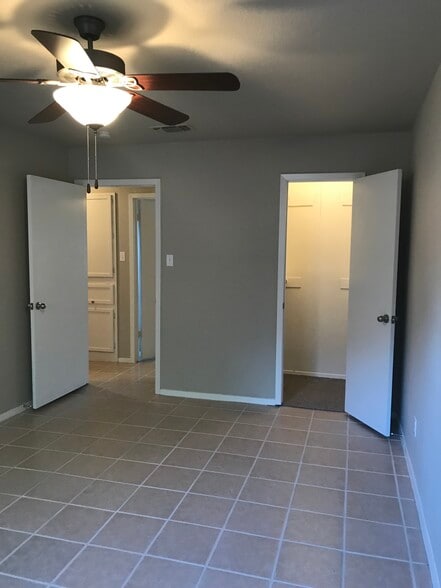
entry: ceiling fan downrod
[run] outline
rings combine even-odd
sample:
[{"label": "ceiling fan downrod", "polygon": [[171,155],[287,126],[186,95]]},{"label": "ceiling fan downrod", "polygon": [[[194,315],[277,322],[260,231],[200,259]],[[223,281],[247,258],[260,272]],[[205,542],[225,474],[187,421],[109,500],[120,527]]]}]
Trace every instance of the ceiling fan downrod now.
[{"label": "ceiling fan downrod", "polygon": [[74,18],[74,23],[78,31],[80,36],[87,41],[88,46],[88,50],[93,50],[93,43],[99,39],[102,33],[105,28],[105,22],[101,19],[97,17],[88,15],[81,15]]}]

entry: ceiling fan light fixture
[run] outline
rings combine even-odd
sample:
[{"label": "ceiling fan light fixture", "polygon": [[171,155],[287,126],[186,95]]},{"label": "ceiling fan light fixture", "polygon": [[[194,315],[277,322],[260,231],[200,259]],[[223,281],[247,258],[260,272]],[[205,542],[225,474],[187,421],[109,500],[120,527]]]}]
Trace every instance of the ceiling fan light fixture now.
[{"label": "ceiling fan light fixture", "polygon": [[115,88],[107,86],[89,85],[69,85],[55,90],[53,94],[54,100],[59,104],[78,122],[83,125],[100,126],[106,126],[113,122],[130,104],[132,97],[128,92]]}]

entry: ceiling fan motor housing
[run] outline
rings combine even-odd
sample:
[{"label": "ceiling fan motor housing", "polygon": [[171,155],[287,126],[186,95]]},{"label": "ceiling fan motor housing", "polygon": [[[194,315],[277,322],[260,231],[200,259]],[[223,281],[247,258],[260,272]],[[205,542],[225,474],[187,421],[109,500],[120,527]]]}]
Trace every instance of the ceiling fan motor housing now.
[{"label": "ceiling fan motor housing", "polygon": [[[97,17],[88,15],[81,15],[74,18],[74,23],[78,31],[80,36],[88,42],[88,47],[84,49],[94,65],[98,70],[101,75],[101,77],[118,84],[121,80],[121,76],[125,76],[125,62],[118,56],[111,53],[93,48],[93,42],[99,39],[105,27],[105,22],[101,19]],[[60,81],[71,82],[75,81],[77,74],[66,68],[57,60],[57,69]]]},{"label": "ceiling fan motor housing", "polygon": [[81,15],[74,18],[74,23],[81,37],[86,40],[92,42],[96,41],[100,38],[101,34],[105,28],[105,22],[101,19],[97,17],[88,15]]}]

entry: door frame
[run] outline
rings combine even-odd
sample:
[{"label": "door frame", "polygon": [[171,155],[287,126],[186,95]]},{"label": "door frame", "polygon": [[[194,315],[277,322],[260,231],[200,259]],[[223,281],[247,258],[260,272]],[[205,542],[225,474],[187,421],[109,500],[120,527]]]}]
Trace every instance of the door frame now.
[{"label": "door frame", "polygon": [[134,364],[137,362],[137,325],[138,321],[137,302],[137,273],[135,267],[135,252],[136,248],[135,243],[136,236],[134,228],[135,221],[134,214],[134,200],[155,200],[155,284],[156,296],[155,319],[155,358],[159,349],[156,329],[158,325],[156,318],[160,308],[160,300],[158,294],[158,281],[157,277],[160,270],[160,254],[158,240],[156,234],[159,224],[159,208],[157,204],[156,188],[154,193],[129,193],[128,199],[129,237],[129,268],[130,290],[130,358]]},{"label": "door frame", "polygon": [[280,179],[279,219],[278,238],[277,284],[276,311],[276,338],[275,361],[275,404],[280,406],[283,402],[283,363],[284,341],[284,319],[286,256],[287,228],[288,196],[288,191],[289,183],[298,182],[330,182],[353,181],[366,175],[366,172],[349,172],[345,173],[313,173],[291,174],[287,173],[281,174]]},{"label": "door frame", "polygon": [[[100,187],[116,187],[120,186],[129,187],[137,187],[154,188],[155,194],[155,244],[156,250],[155,254],[156,258],[156,301],[155,324],[155,393],[159,395],[160,387],[160,334],[161,314],[160,310],[161,296],[161,192],[161,180],[157,178],[141,179],[107,179],[99,179]],[[130,363],[134,362],[134,350],[133,346],[134,342],[132,335],[130,338],[131,352]],[[76,179],[74,183],[86,186],[88,182],[86,179]],[[134,280],[130,277],[130,285]],[[132,327],[132,320],[130,326]],[[131,305],[133,304],[131,299]]]}]

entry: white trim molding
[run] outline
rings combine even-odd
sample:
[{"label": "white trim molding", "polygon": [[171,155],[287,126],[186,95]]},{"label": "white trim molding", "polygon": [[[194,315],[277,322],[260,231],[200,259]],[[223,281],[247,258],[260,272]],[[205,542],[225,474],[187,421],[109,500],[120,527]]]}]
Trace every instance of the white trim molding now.
[{"label": "white trim molding", "polygon": [[313,372],[297,370],[291,370],[285,369],[283,374],[299,375],[306,376],[310,376],[319,378],[336,379],[341,379],[345,380],[347,375],[343,374],[326,373],[318,372]]},{"label": "white trim molding", "polygon": [[17,407],[0,414],[0,422],[2,422],[11,418],[27,410],[27,407],[23,405]]},{"label": "white trim molding", "polygon": [[433,588],[441,588],[440,578],[435,559],[430,536],[427,525],[422,502],[417,483],[410,455],[408,451],[404,434],[402,434],[402,443],[407,464],[408,465],[409,475],[413,491],[419,519],[424,545],[426,551]]},{"label": "white trim molding", "polygon": [[365,176],[365,172],[355,172],[353,173],[311,173],[295,174],[285,173],[280,176],[279,226],[278,243],[277,281],[276,316],[276,338],[275,361],[275,404],[280,406],[283,402],[283,345],[284,323],[285,282],[287,223],[288,193],[288,187],[290,182],[313,182],[352,181]]},{"label": "white trim molding", "polygon": [[262,405],[275,406],[274,398],[266,398],[243,396],[236,396],[224,394],[208,393],[189,391],[172,390],[166,389],[161,389],[158,395],[171,396],[204,400],[225,401],[233,403],[244,403]]}]

